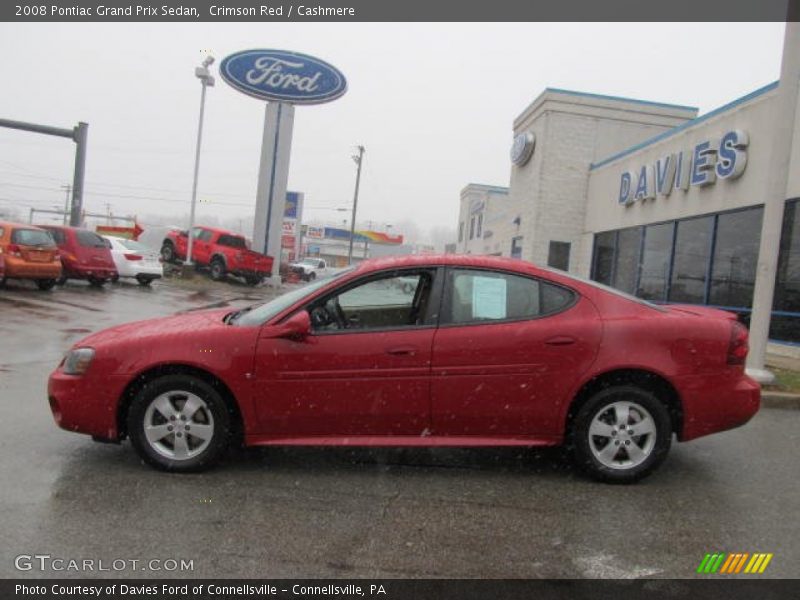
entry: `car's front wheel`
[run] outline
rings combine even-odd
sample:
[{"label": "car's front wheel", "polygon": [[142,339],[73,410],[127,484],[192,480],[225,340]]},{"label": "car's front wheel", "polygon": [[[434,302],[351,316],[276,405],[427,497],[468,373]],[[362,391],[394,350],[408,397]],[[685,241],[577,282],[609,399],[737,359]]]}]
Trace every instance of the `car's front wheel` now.
[{"label": "car's front wheel", "polygon": [[632,483],[650,474],[665,458],[671,445],[672,431],[670,416],[664,404],[651,392],[632,385],[619,385],[606,388],[595,394],[581,407],[575,417],[572,432],[575,458],[579,466],[594,478],[613,483]]},{"label": "car's front wheel", "polygon": [[161,470],[189,472],[205,469],[217,461],[228,448],[231,437],[231,416],[225,401],[213,387],[204,381],[188,375],[166,375],[146,384],[133,400],[128,412],[127,425],[131,442],[144,461]]},{"label": "car's front wheel", "polygon": [[36,281],[37,286],[40,290],[45,291],[52,289],[56,284],[56,279],[41,279]]}]

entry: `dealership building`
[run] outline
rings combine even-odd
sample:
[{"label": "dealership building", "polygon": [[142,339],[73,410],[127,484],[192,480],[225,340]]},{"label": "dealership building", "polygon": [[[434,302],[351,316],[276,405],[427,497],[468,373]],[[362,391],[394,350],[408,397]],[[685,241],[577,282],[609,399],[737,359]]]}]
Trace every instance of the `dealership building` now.
[{"label": "dealership building", "polygon": [[[708,305],[735,311],[748,321],[758,295],[757,274],[761,267],[762,231],[769,194],[775,192],[775,178],[782,178],[783,214],[774,225],[774,297],[765,328],[771,341],[800,345],[800,160],[800,128],[797,92],[773,82],[700,116],[696,107],[547,88],[513,121],[514,139],[509,187],[469,184],[461,192],[456,252],[516,257],[587,277],[653,301]],[[777,138],[783,136],[788,156],[776,155]],[[776,128],[776,114],[791,114],[791,121]],[[791,98],[791,112],[786,111],[786,99]]]}]

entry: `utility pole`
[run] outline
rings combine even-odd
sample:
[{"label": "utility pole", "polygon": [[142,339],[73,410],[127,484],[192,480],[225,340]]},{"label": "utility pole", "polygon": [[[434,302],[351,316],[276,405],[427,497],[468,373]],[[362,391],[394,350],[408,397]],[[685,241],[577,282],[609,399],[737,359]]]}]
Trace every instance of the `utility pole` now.
[{"label": "utility pole", "polygon": [[353,247],[357,206],[360,182],[361,170],[365,149],[363,145],[357,147],[358,151],[358,155],[353,155],[352,158],[357,165],[357,175],[354,196],[350,231],[350,235],[348,255],[348,265],[352,264]]},{"label": "utility pole", "polygon": [[72,187],[71,185],[62,185],[61,188],[66,191],[66,195],[64,209],[63,225],[67,226],[69,219],[69,206]]}]

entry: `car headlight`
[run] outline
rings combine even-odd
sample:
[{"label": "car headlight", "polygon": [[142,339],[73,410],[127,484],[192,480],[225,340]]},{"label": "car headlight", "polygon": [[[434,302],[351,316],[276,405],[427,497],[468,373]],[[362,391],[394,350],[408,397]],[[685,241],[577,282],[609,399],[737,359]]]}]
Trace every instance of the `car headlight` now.
[{"label": "car headlight", "polygon": [[63,368],[63,373],[70,375],[81,375],[85,373],[90,365],[95,354],[95,350],[91,348],[76,348],[68,352],[65,358]]}]

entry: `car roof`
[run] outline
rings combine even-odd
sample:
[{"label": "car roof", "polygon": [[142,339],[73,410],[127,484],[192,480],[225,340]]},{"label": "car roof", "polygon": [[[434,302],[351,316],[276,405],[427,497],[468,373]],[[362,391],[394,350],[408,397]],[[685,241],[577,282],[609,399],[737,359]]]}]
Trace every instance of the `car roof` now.
[{"label": "car roof", "polygon": [[365,260],[358,264],[357,270],[361,272],[391,268],[417,267],[426,266],[458,266],[497,269],[515,271],[523,273],[537,273],[541,270],[532,263],[518,259],[497,256],[462,254],[425,254],[421,255],[414,255],[392,256]]},{"label": "car roof", "polygon": [[6,221],[0,221],[0,227],[19,228],[31,229],[38,230],[43,230],[42,226],[30,224],[16,222]]},{"label": "car roof", "polygon": [[238,237],[245,237],[243,234],[237,233],[233,231],[221,228],[201,225],[196,225],[195,227],[211,231],[217,233],[230,235]]}]

